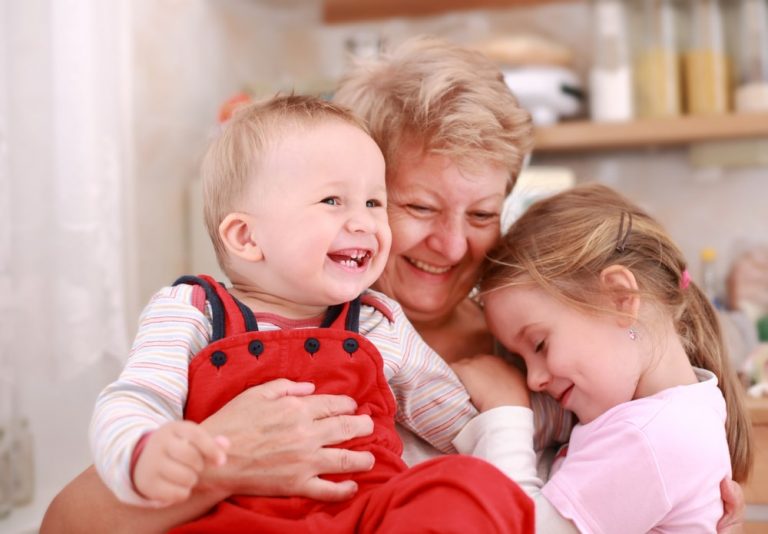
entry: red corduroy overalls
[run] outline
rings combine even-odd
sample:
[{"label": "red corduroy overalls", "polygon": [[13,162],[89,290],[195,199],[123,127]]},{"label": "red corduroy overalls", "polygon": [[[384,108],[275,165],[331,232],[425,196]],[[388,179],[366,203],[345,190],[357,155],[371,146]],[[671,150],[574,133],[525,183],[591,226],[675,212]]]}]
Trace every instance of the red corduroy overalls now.
[{"label": "red corduroy overalls", "polygon": [[213,331],[210,344],[197,354],[190,363],[188,399],[184,418],[197,422],[202,421],[248,387],[279,378],[315,383],[316,393],[349,395],[358,403],[358,414],[369,414],[375,424],[372,435],[338,444],[340,448],[371,451],[375,457],[375,466],[369,472],[323,477],[332,480],[355,479],[359,490],[352,499],[338,503],[328,503],[300,497],[285,498],[234,496],[220,503],[202,518],[174,529],[173,533],[316,533],[355,532],[524,533],[533,532],[533,503],[518,486],[490,464],[471,457],[456,455],[443,456],[410,469],[401,461],[402,444],[395,430],[395,402],[383,372],[383,361],[376,347],[358,332],[360,299],[330,308],[320,328],[260,332],[252,311],[231,296],[223,286],[207,276],[179,278],[176,283],[198,284],[204,288],[212,310]]}]

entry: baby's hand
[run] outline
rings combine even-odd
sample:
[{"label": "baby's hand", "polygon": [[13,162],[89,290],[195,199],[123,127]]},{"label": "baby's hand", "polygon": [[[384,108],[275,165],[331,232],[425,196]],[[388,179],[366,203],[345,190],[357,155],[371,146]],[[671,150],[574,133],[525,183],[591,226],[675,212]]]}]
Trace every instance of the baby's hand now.
[{"label": "baby's hand", "polygon": [[226,452],[229,447],[229,441],[223,436],[213,437],[200,426],[190,421],[173,421],[163,425],[150,435],[137,461],[133,475],[133,480],[138,492],[159,506],[165,506],[185,501],[198,481],[199,475],[207,465],[223,465],[226,461]]},{"label": "baby's hand", "polygon": [[529,393],[523,373],[518,369],[497,356],[484,354],[480,354],[473,357],[455,361],[451,366],[465,386],[474,405],[481,413],[499,406],[530,406]]}]

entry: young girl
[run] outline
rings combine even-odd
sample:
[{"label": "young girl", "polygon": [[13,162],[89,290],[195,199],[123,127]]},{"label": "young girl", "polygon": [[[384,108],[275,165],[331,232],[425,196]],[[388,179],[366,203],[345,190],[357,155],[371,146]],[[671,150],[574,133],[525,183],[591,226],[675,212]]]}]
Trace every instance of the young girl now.
[{"label": "young girl", "polygon": [[[525,360],[529,388],[549,394],[579,418],[566,452],[558,455],[546,485],[517,464],[505,471],[524,485],[537,502],[537,532],[606,532],[714,532],[724,509],[718,485],[727,475],[740,482],[748,476],[752,458],[750,428],[742,403],[740,387],[730,367],[714,311],[703,294],[691,279],[681,252],[657,222],[613,190],[601,185],[584,185],[532,205],[490,255],[481,288],[490,328],[505,347]],[[492,407],[484,396],[496,389],[489,384],[504,375],[498,359],[485,358],[456,369],[480,409]],[[486,445],[489,457],[503,452],[501,434],[497,446]]]}]

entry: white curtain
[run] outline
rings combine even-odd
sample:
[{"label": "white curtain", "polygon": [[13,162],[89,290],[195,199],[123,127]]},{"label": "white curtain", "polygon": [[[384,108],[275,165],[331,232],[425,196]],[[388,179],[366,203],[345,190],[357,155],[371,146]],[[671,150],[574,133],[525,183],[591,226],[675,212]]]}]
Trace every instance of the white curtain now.
[{"label": "white curtain", "polygon": [[10,390],[22,391],[25,382],[51,383],[72,377],[109,354],[125,354],[127,345],[125,300],[134,277],[127,266],[131,248],[130,93],[130,0],[0,0],[0,314],[0,372],[6,407]]}]

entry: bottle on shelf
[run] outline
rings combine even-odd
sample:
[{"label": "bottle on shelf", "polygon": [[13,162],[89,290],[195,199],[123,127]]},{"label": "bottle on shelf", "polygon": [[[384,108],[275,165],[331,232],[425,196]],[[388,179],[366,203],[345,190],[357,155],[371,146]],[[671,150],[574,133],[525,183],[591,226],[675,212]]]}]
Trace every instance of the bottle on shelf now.
[{"label": "bottle on shelf", "polygon": [[721,302],[719,298],[719,285],[716,265],[717,255],[716,249],[712,247],[706,247],[700,250],[700,265],[701,283],[700,288],[712,304],[717,308],[721,308]]},{"label": "bottle on shelf", "polygon": [[634,116],[632,70],[629,57],[625,8],[623,0],[594,0],[592,18],[594,24],[593,59],[589,77],[590,101],[590,114],[593,121],[606,121],[611,122],[631,120]]},{"label": "bottle on shelf", "polygon": [[739,77],[738,84],[735,92],[734,107],[737,112],[763,112],[768,111],[768,0],[741,0],[740,10]]},{"label": "bottle on shelf", "polygon": [[684,56],[684,76],[686,109],[689,114],[703,115],[728,113],[730,106],[730,89],[729,60],[725,50],[723,19],[719,0],[689,0],[691,26],[689,44]]},{"label": "bottle on shelf", "polygon": [[641,40],[635,64],[635,78],[637,113],[638,117],[673,117],[681,114],[681,77],[680,60],[677,39],[676,17],[675,8],[671,0],[644,0],[641,6]]}]

